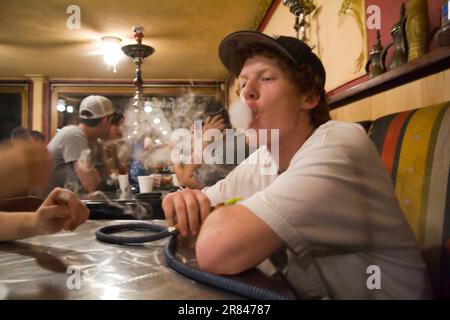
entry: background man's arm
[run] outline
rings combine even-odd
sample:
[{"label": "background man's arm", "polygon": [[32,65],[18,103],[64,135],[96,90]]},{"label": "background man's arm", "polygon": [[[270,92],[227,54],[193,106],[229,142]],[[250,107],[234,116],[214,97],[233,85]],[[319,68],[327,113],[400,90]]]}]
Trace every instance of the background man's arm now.
[{"label": "background man's arm", "polygon": [[102,180],[100,175],[94,166],[87,166],[81,165],[77,162],[76,162],[72,165],[74,165],[74,169],[84,189],[88,192],[92,192],[96,190],[99,186]]}]

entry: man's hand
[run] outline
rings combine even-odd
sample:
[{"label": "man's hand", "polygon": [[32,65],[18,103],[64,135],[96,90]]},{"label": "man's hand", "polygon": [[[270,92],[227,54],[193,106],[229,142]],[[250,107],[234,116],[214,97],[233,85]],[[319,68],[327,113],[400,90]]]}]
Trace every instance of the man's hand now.
[{"label": "man's hand", "polygon": [[[216,129],[222,132],[225,128],[225,120],[221,115],[217,115],[213,117],[207,117],[202,127],[202,133],[201,131],[202,137],[201,141],[202,145],[202,149],[203,151],[206,147],[208,145],[212,142],[212,138],[208,141],[203,140],[203,136],[204,137],[206,132],[210,129]],[[194,126],[192,126],[191,129],[191,145],[194,151],[195,144],[193,143],[195,142],[194,135],[195,135]]]},{"label": "man's hand", "polygon": [[198,190],[184,189],[165,196],[162,203],[162,207],[164,211],[168,226],[178,225],[181,235],[185,236],[189,234],[197,235],[200,229],[201,224],[205,221],[206,217],[211,213],[211,203],[204,193]]},{"label": "man's hand", "polygon": [[225,128],[225,122],[224,118],[220,115],[217,115],[213,117],[207,117],[203,126],[203,133],[204,133],[209,129],[217,129],[221,131],[223,131]]},{"label": "man's hand", "polygon": [[[221,115],[217,115],[213,117],[207,117],[203,126],[202,133],[203,137],[205,137],[205,133],[209,130],[212,129],[216,129],[222,132],[225,128],[225,122],[224,118],[221,117]],[[204,150],[208,145],[214,141],[215,140],[211,137],[210,139],[205,141],[202,137],[202,150]]]},{"label": "man's hand", "polygon": [[80,225],[86,221],[89,215],[89,209],[77,198],[75,194],[68,190],[60,188],[55,188],[48,196],[36,212],[34,224],[35,234],[49,234],[57,232],[63,229],[73,231]]}]

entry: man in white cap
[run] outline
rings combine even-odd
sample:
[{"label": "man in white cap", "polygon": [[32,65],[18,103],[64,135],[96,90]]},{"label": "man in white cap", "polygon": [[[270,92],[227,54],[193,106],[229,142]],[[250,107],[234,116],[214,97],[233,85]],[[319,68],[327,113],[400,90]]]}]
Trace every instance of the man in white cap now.
[{"label": "man in white cap", "polygon": [[95,151],[97,139],[105,139],[108,135],[114,110],[111,101],[105,97],[97,95],[90,95],[82,100],[79,111],[80,124],[76,125],[69,125],[61,129],[53,138],[48,145],[49,151],[53,159],[53,165],[51,177],[49,184],[48,191],[56,187],[65,187],[77,192],[79,191],[92,192],[98,188],[102,180],[101,176],[95,167]]}]

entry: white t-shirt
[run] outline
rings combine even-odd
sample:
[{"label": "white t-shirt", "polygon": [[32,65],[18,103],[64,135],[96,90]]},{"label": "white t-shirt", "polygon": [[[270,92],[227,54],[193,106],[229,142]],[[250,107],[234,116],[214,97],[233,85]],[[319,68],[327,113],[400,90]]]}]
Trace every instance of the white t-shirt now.
[{"label": "white t-shirt", "polygon": [[53,138],[50,142],[47,147],[53,160],[53,166],[48,188],[45,194],[48,194],[54,187],[65,187],[77,192],[82,187],[74,170],[73,164],[80,158],[84,150],[86,153],[90,148],[86,135],[82,129],[75,125],[69,125],[62,128]]},{"label": "white t-shirt", "polygon": [[397,202],[390,177],[385,170],[374,146],[360,125],[336,121],[330,121],[318,128],[294,155],[287,170],[279,175],[262,175],[261,164],[254,159],[269,154],[265,147],[260,148],[231,172],[227,177],[211,187],[203,189],[213,205],[238,195],[244,199],[240,204],[244,205],[266,223],[285,242],[288,261],[286,276],[301,298],[363,299],[417,299],[430,298],[431,292],[425,266],[413,234]]}]

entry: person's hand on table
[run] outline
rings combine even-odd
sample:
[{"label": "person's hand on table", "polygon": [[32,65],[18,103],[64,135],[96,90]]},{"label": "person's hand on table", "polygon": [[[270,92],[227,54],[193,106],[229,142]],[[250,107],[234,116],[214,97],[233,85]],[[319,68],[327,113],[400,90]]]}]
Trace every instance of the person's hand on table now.
[{"label": "person's hand on table", "polygon": [[177,225],[181,235],[185,236],[190,234],[193,235],[197,235],[200,229],[201,224],[202,224],[211,211],[211,203],[204,193],[199,190],[185,189],[171,193],[164,197],[162,204],[162,206],[168,226],[172,226]]},{"label": "person's hand on table", "polygon": [[49,234],[58,232],[62,229],[73,231],[74,230],[88,219],[89,213],[89,209],[79,200],[75,194],[68,190],[60,188],[55,188],[47,197],[42,204],[34,214],[34,221],[33,225],[35,234],[38,235]]}]

